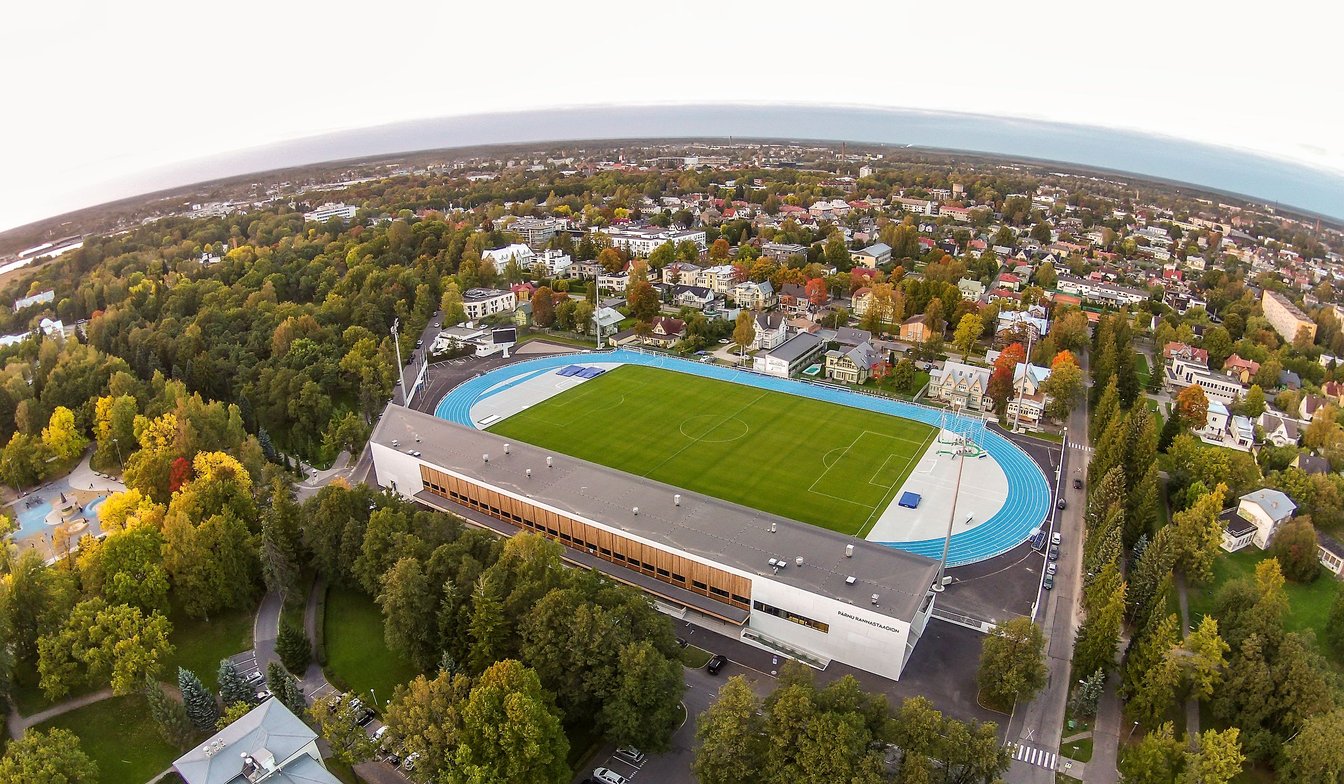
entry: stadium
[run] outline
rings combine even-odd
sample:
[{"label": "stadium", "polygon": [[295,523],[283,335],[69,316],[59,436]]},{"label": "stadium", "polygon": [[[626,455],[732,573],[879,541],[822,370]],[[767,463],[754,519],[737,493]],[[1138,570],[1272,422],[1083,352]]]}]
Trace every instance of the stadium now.
[{"label": "stadium", "polygon": [[568,559],[644,589],[673,614],[725,627],[746,641],[822,667],[832,658],[897,679],[932,610],[939,558],[950,523],[949,565],[969,564],[1005,552],[1030,537],[1050,511],[1051,489],[1037,464],[1007,439],[977,421],[925,406],[636,351],[547,356],[503,366],[461,384],[439,400],[434,416],[391,406],[374,433],[371,446],[380,485],[508,536],[526,528],[565,543]]}]

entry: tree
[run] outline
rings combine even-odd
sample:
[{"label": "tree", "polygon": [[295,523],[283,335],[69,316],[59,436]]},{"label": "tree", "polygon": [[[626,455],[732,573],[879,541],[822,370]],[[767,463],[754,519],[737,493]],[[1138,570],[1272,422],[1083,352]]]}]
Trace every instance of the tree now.
[{"label": "tree", "polygon": [[462,730],[449,780],[455,784],[473,784],[498,781],[512,781],[562,784],[569,781],[571,773],[567,763],[569,744],[562,727],[559,714],[534,671],[515,660],[507,659],[491,665],[477,680],[462,710]]},{"label": "tree", "polygon": [[720,690],[717,699],[697,718],[695,755],[691,769],[701,784],[755,784],[761,779],[765,740],[764,720],[758,715],[762,705],[742,676],[732,676]]},{"label": "tree", "polygon": [[966,313],[958,323],[954,333],[953,343],[956,348],[964,357],[968,357],[983,329],[983,325],[980,316],[974,313]]},{"label": "tree", "polygon": [[333,456],[342,451],[346,451],[357,455],[361,450],[369,435],[369,428],[360,416],[354,410],[334,414],[323,434],[323,448]]},{"label": "tree", "polygon": [[1326,641],[1337,655],[1344,657],[1344,591],[1338,591],[1331,605],[1324,629],[1324,636]]},{"label": "tree", "polygon": [[307,703],[301,685],[296,678],[287,671],[280,662],[273,660],[268,664],[266,674],[267,687],[273,696],[298,716],[303,716],[307,709]]},{"label": "tree", "polygon": [[43,690],[51,700],[67,694],[71,686],[81,682],[107,682],[118,695],[131,694],[148,679],[156,676],[162,664],[175,650],[169,641],[171,623],[157,612],[146,615],[138,608],[125,605],[109,605],[102,599],[89,599],[75,606],[59,632],[42,637],[38,642],[38,666]]},{"label": "tree", "polygon": [[467,319],[461,289],[456,281],[449,280],[445,286],[440,305],[442,313],[442,323],[445,327],[462,323]]},{"label": "tree", "polygon": [[553,291],[550,287],[542,286],[535,291],[530,300],[532,311],[532,320],[535,325],[547,329],[555,323],[555,299]]},{"label": "tree", "polygon": [[390,649],[402,653],[420,669],[427,670],[440,655],[437,631],[432,625],[423,623],[421,619],[432,617],[438,609],[439,598],[431,588],[429,579],[417,558],[408,556],[400,559],[382,576],[382,588],[376,600],[383,613],[385,642]]},{"label": "tree", "polygon": [[1257,384],[1253,384],[1248,391],[1240,406],[1242,414],[1253,419],[1258,417],[1266,411],[1266,402],[1265,395],[1262,388]]},{"label": "tree", "polygon": [[614,691],[606,700],[599,717],[600,724],[605,728],[605,736],[620,745],[632,745],[642,750],[656,753],[666,750],[681,719],[680,700],[685,687],[681,661],[667,658],[648,640],[641,640],[621,648],[617,669],[617,683]]},{"label": "tree", "polygon": [[756,333],[754,320],[754,316],[749,311],[743,310],[736,316],[732,337],[734,343],[741,353],[754,342]]},{"label": "tree", "polygon": [[69,460],[82,453],[88,441],[77,429],[73,412],[64,406],[57,406],[51,415],[48,426],[42,430],[42,441],[58,459]]},{"label": "tree", "polygon": [[38,483],[46,474],[46,456],[50,453],[45,444],[24,433],[16,431],[0,453],[0,480],[11,487],[21,489]]},{"label": "tree", "polygon": [[1195,429],[1202,428],[1207,421],[1208,399],[1203,389],[1197,384],[1192,384],[1179,392],[1174,402],[1173,416],[1178,417],[1182,427],[1189,429]]},{"label": "tree", "polygon": [[1309,516],[1297,516],[1280,525],[1273,538],[1270,548],[1271,555],[1278,560],[1285,576],[1297,583],[1309,583],[1316,579],[1321,570],[1315,529]]},{"label": "tree", "polygon": [[214,698],[195,674],[179,666],[178,675],[178,684],[186,714],[197,729],[201,731],[213,731],[219,716],[219,707]]},{"label": "tree", "polygon": [[224,659],[220,661],[216,679],[219,687],[219,695],[221,704],[228,706],[240,702],[249,702],[254,696],[255,692],[242,678],[228,659]]},{"label": "tree", "polygon": [[574,312],[574,330],[582,334],[587,334],[590,329],[594,329],[594,320],[595,306],[593,301],[585,299],[576,304]]},{"label": "tree", "polygon": [[1050,262],[1045,262],[1035,271],[1035,281],[1038,286],[1047,291],[1053,290],[1057,286],[1058,277],[1053,264]]},{"label": "tree", "polygon": [[1044,686],[1048,672],[1044,660],[1044,638],[1040,628],[1027,618],[1018,617],[996,626],[983,644],[977,676],[981,692],[993,704],[1003,707],[1010,707],[1017,701],[1028,701]]},{"label": "tree", "polygon": [[428,778],[441,781],[450,775],[462,730],[462,711],[470,694],[471,682],[467,676],[440,670],[432,680],[421,674],[408,683],[398,687],[387,707],[386,722],[407,752],[420,754],[416,767]]},{"label": "tree", "polygon": [[33,729],[26,730],[20,738],[9,745],[0,761],[0,782],[7,784],[38,782],[45,784],[96,784],[99,779],[98,765],[80,748],[80,738],[68,729],[55,728],[45,731]]},{"label": "tree", "polygon": [[1280,772],[1287,780],[1304,784],[1336,784],[1344,779],[1344,710],[1337,710],[1309,717],[1298,734],[1283,747],[1284,763]]},{"label": "tree", "polygon": [[826,279],[821,277],[816,277],[808,280],[804,286],[804,290],[810,304],[819,307],[825,304],[829,299],[829,294]]},{"label": "tree", "polygon": [[641,321],[651,321],[659,312],[660,304],[658,293],[647,280],[636,280],[630,284],[627,294],[627,302],[632,316]]},{"label": "tree", "polygon": [[1050,398],[1044,413],[1057,421],[1066,420],[1085,390],[1083,373],[1072,354],[1067,351],[1061,351],[1054,359],[1051,368],[1051,375],[1042,383],[1042,391]]},{"label": "tree", "polygon": [[1192,695],[1203,701],[1207,701],[1221,682],[1227,662],[1225,655],[1230,649],[1218,633],[1218,621],[1207,614],[1194,632],[1188,635],[1181,645],[1183,653],[1182,662]]},{"label": "tree", "polygon": [[311,659],[312,650],[311,643],[302,629],[290,623],[282,623],[278,632],[276,643],[276,652],[287,670],[293,673],[304,673]]},{"label": "tree", "polygon": [[1194,750],[1186,753],[1185,771],[1181,781],[1187,784],[1226,784],[1241,773],[1245,758],[1241,750],[1238,728],[1234,727],[1221,731],[1209,730],[1199,733],[1196,737]]},{"label": "tree", "polygon": [[1087,612],[1087,617],[1077,633],[1073,663],[1075,672],[1094,672],[1099,669],[1109,672],[1115,668],[1115,655],[1123,622],[1125,606],[1125,583],[1119,582],[1112,587],[1099,577],[1089,589],[1095,595]]},{"label": "tree", "polygon": [[163,566],[161,552],[163,541],[159,530],[152,525],[137,525],[132,528],[119,531],[113,529],[101,543],[83,545],[77,559],[82,584],[87,592],[98,595],[115,604],[126,604],[138,607],[146,612],[155,611],[165,614],[169,611],[168,593],[169,585],[167,573]]},{"label": "tree", "polygon": [[1174,784],[1183,766],[1183,745],[1174,735],[1172,724],[1168,722],[1149,732],[1121,756],[1117,767],[1125,784]]},{"label": "tree", "polygon": [[144,691],[150,714],[154,720],[164,740],[170,744],[179,748],[186,748],[192,741],[195,731],[183,705],[180,701],[168,695],[157,681],[152,680],[145,683]]},{"label": "tree", "polygon": [[355,709],[352,702],[357,697],[350,693],[334,695],[315,701],[309,711],[318,732],[330,746],[334,757],[345,764],[353,766],[371,759],[376,751],[376,745],[369,734],[355,722]]},{"label": "tree", "polygon": [[1218,518],[1227,489],[1226,485],[1220,484],[1213,491],[1202,496],[1189,508],[1172,516],[1173,540],[1177,554],[1176,563],[1192,579],[1199,582],[1206,582],[1212,578],[1212,567],[1220,549],[1223,527]]},{"label": "tree", "polygon": [[219,719],[217,720],[215,728],[218,731],[224,729],[234,722],[241,718],[251,711],[253,706],[243,700],[231,703],[226,703]]},{"label": "tree", "polygon": [[1069,705],[1069,711],[1075,716],[1086,718],[1092,717],[1096,715],[1100,697],[1104,691],[1106,678],[1105,672],[1098,670],[1080,682],[1074,690]]}]

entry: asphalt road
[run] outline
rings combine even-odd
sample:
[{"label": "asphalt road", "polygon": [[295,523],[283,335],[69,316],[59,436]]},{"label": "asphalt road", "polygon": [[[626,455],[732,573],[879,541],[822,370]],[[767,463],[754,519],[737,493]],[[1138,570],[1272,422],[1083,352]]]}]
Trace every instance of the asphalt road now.
[{"label": "asphalt road", "polygon": [[[1054,512],[1053,526],[1063,537],[1054,590],[1044,593],[1035,616],[1046,637],[1048,681],[1044,690],[1031,702],[1017,706],[1008,728],[1008,740],[1051,753],[1059,752],[1070,682],[1070,665],[1077,626],[1082,577],[1082,549],[1085,501],[1084,491],[1073,489],[1072,480],[1076,477],[1086,481],[1090,450],[1087,403],[1085,399],[1068,420],[1068,445],[1064,450],[1058,493],[1067,500],[1067,509]],[[1043,767],[1015,760],[1006,778],[1008,784],[1053,784],[1056,773]],[[1089,358],[1083,352],[1080,363],[1086,374]]]}]

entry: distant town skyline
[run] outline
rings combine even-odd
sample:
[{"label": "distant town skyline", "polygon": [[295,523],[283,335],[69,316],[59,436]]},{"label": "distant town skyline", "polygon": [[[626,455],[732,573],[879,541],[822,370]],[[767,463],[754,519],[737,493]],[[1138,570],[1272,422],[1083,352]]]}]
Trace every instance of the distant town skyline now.
[{"label": "distant town skyline", "polygon": [[[752,5],[683,3],[672,20],[659,7],[609,3],[540,7],[501,29],[496,5],[386,6],[378,21],[402,34],[362,35],[368,7],[325,3],[264,4],[247,0],[229,7],[226,20],[215,7],[149,2],[114,7],[90,2],[15,8],[6,16],[12,35],[0,62],[11,75],[6,102],[12,113],[0,151],[0,230],[151,189],[191,183],[209,176],[208,159],[334,133],[427,119],[579,107],[664,107],[684,104],[842,107],[976,113],[1006,120],[1075,124],[1157,135],[1265,156],[1336,176],[1344,174],[1344,146],[1338,133],[1344,109],[1330,99],[1337,70],[1331,38],[1343,14],[1339,8],[1287,0],[1247,21],[1235,15],[1143,0],[1116,9],[1085,10],[1056,0],[1019,5],[969,1],[953,13],[844,2],[824,9],[836,26],[811,27],[798,16]],[[543,120],[506,141],[550,139]],[[1074,157],[996,148],[988,151],[1102,165]],[[1249,193],[1256,197],[1296,203],[1280,194]],[[852,138],[842,126],[821,138]],[[597,127],[587,138],[616,136]]]}]

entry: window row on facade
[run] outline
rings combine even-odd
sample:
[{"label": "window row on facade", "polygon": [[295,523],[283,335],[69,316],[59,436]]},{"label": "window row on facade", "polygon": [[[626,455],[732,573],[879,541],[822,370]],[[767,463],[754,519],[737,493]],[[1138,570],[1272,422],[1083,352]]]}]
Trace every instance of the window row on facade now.
[{"label": "window row on facade", "polygon": [[470,481],[421,465],[422,487],[429,492],[481,513],[537,532],[574,549],[583,550],[602,559],[660,581],[744,610],[751,608],[749,579],[620,535],[535,505]]}]

